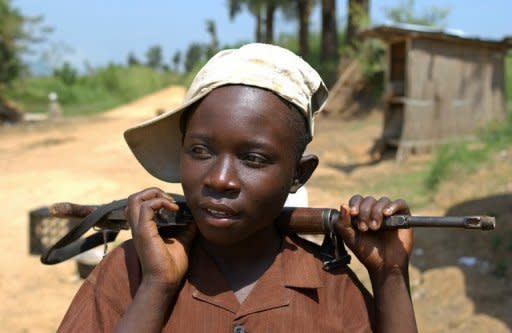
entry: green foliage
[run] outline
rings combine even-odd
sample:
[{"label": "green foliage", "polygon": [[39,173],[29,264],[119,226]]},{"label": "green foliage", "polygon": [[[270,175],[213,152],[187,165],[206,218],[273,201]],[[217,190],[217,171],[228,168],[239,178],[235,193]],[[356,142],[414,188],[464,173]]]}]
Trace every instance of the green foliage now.
[{"label": "green foliage", "polygon": [[53,73],[54,77],[59,78],[63,83],[67,85],[71,85],[75,83],[77,79],[78,75],[78,73],[76,69],[72,67],[72,65],[68,62],[64,62],[63,66],[60,68],[54,69]]},{"label": "green foliage", "polygon": [[[274,17],[273,13],[280,10],[285,20],[292,20],[297,19],[298,13],[298,7],[302,6],[310,11],[314,5],[318,3],[318,0],[298,0],[294,1],[284,0],[228,0],[227,3],[228,11],[230,19],[233,20],[236,16],[244,11],[248,12],[255,18],[255,41],[259,42],[274,43],[273,36],[273,30],[267,31],[267,20],[272,21]],[[270,14],[270,18],[266,16]]]},{"label": "green foliage", "polygon": [[186,73],[187,72],[191,72],[195,66],[199,63],[204,60],[205,56],[205,49],[206,49],[204,45],[200,43],[191,43],[188,48],[185,57],[184,65]]},{"label": "green foliage", "polygon": [[175,72],[179,72],[180,68],[181,58],[181,53],[180,51],[176,51],[173,55],[171,62],[173,66],[173,68]]},{"label": "green foliage", "polygon": [[349,8],[346,31],[346,46],[354,50],[358,50],[361,42],[361,38],[357,34],[369,25],[370,18],[369,15],[369,1],[355,0],[348,0]]},{"label": "green foliage", "polygon": [[406,197],[409,205],[413,208],[418,208],[427,206],[430,202],[432,198],[432,194],[423,184],[427,171],[423,170],[414,170],[394,175],[377,180],[370,178],[366,182],[362,182],[360,191],[367,193],[374,193],[377,195],[388,196],[394,198]]},{"label": "green foliage", "polygon": [[369,18],[367,4],[363,1],[351,1],[349,0],[349,13],[352,17],[351,18],[354,22],[355,26],[360,27],[364,27],[368,26],[369,22]]},{"label": "green foliage", "polygon": [[343,47],[341,52],[343,56],[347,57],[350,59],[357,59],[361,65],[364,77],[369,81],[373,81],[377,79],[382,79],[384,71],[384,65],[385,45],[382,41],[375,39],[361,41],[356,48],[347,47]]},{"label": "green foliage", "polygon": [[478,168],[483,162],[485,162],[492,152],[499,151],[512,145],[512,113],[509,112],[505,121],[494,123],[482,131],[476,141],[466,142],[459,142],[443,145],[439,150],[435,159],[431,164],[425,182],[426,187],[430,190],[435,190],[442,181],[457,172],[472,172]]},{"label": "green foliage", "polygon": [[8,0],[0,0],[0,82],[7,83],[11,81],[18,76],[22,68],[20,57],[20,48],[19,41],[23,33],[24,18],[19,11],[13,8]]},{"label": "green foliage", "polygon": [[17,9],[13,7],[10,0],[0,0],[0,87],[4,84],[8,84],[19,76],[23,72],[24,68],[21,59],[21,54],[27,50],[27,45],[32,42],[42,41],[42,37],[36,36],[37,32],[43,34],[50,31],[47,27],[40,27],[42,17],[31,17],[25,16]]},{"label": "green foliage", "polygon": [[146,65],[151,68],[156,69],[157,69],[161,68],[162,64],[163,57],[162,56],[162,50],[161,46],[157,45],[154,45],[149,48],[146,53]]},{"label": "green foliage", "polygon": [[440,183],[456,170],[467,169],[473,170],[480,162],[485,160],[489,150],[478,147],[475,149],[470,148],[467,143],[455,143],[443,145],[438,151],[435,159],[431,165],[425,183],[426,187],[431,190],[435,190]]},{"label": "green foliage", "polygon": [[405,0],[396,7],[388,8],[384,8],[384,12],[386,17],[394,22],[415,24],[439,27],[443,27],[450,12],[449,8],[433,6],[423,12],[424,13],[419,14],[415,12],[415,0]]},{"label": "green foliage", "polygon": [[136,56],[131,52],[130,52],[127,58],[127,62],[128,66],[135,66],[140,65],[140,62]]},{"label": "green foliage", "polygon": [[47,112],[49,92],[54,91],[58,94],[60,103],[65,115],[74,115],[96,113],[127,102],[134,100],[147,94],[172,84],[183,83],[180,76],[167,73],[163,73],[144,66],[135,66],[125,67],[117,65],[110,65],[104,68],[98,69],[85,76],[78,76],[72,85],[67,84],[59,77],[33,77],[22,80],[17,80],[5,91],[6,95],[10,100],[15,101],[27,112]]},{"label": "green foliage", "polygon": [[217,31],[215,21],[211,20],[207,20],[206,23],[206,30],[210,37],[210,42],[207,48],[207,57],[209,58],[211,57],[218,52],[219,44],[217,33]]}]

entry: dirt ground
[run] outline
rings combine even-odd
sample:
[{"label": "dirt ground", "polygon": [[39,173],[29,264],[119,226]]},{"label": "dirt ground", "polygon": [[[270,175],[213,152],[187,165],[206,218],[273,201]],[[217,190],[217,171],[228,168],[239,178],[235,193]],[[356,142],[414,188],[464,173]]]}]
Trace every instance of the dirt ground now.
[{"label": "dirt ground", "polygon": [[[140,100],[100,115],[83,118],[68,118],[52,122],[0,128],[0,200],[6,207],[1,219],[3,230],[0,234],[0,296],[0,330],[6,332],[54,332],[81,283],[74,259],[51,267],[40,264],[38,255],[29,255],[29,211],[58,201],[71,201],[83,203],[103,203],[126,196],[147,186],[160,186],[170,192],[181,192],[179,186],[163,183],[149,176],[132,156],[122,137],[123,130],[154,115],[157,109],[172,107],[180,103],[184,93],[182,87],[170,87]],[[481,258],[492,258],[493,252],[485,248],[493,239],[481,234],[442,230],[421,230],[416,233],[416,246],[411,269],[412,291],[420,332],[512,332],[512,286],[510,280],[492,274],[493,264]],[[310,206],[336,207],[352,195],[358,181],[385,177],[397,167],[393,159],[374,164],[368,161],[367,151],[380,129],[380,115],[376,113],[363,120],[347,121],[333,117],[317,119],[318,134],[310,149],[319,155],[322,163],[308,186]],[[512,183],[506,183],[496,196],[469,203],[467,197],[449,195],[440,199],[444,205],[433,206],[415,214],[481,214],[482,210],[500,215],[503,221],[512,219]],[[478,260],[474,265],[464,266],[457,261],[464,256],[475,256]],[[355,261],[352,266],[367,284],[367,278],[362,267]]]}]

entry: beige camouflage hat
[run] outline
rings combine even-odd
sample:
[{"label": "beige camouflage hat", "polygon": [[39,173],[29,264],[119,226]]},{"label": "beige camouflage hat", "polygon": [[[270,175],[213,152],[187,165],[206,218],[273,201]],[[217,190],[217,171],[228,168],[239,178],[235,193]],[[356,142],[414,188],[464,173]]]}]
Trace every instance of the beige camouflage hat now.
[{"label": "beige camouflage hat", "polygon": [[190,86],[183,103],[179,108],[171,110],[125,131],[124,136],[127,143],[137,159],[151,175],[168,182],[180,182],[180,164],[181,144],[180,117],[183,111],[204,97],[214,89],[228,84],[239,84],[258,87],[272,91],[284,99],[294,104],[303,114],[306,118],[311,136],[314,132],[313,116],[322,109],[328,96],[328,91],[320,76],[309,64],[289,50],[274,45],[258,43],[252,43],[243,46],[238,49],[229,49],[221,51],[212,57],[197,74]]}]

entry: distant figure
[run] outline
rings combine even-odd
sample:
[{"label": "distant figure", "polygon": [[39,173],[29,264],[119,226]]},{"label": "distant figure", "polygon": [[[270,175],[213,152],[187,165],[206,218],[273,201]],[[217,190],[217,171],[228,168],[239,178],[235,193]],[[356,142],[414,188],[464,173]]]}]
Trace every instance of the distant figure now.
[{"label": "distant figure", "polygon": [[62,111],[59,104],[58,100],[58,96],[57,93],[52,91],[48,94],[49,104],[48,115],[49,113],[49,118],[58,118],[62,116]]}]

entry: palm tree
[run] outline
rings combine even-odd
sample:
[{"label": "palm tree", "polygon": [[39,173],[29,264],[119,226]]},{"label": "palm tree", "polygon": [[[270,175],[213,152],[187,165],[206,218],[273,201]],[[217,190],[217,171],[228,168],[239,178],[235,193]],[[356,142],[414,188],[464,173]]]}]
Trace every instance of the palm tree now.
[{"label": "palm tree", "polygon": [[269,0],[266,4],[265,28],[265,42],[268,43],[273,43],[274,37],[274,16],[276,9],[278,5],[278,1],[276,0]]},{"label": "palm tree", "polygon": [[369,21],[369,4],[370,0],[348,0],[348,20],[346,30],[346,44],[353,49],[357,49],[359,46],[359,39],[360,39],[357,35],[362,29],[368,25]]},{"label": "palm tree", "polygon": [[278,9],[282,9],[290,6],[290,0],[229,0],[228,4],[230,17],[232,19],[245,8],[256,18],[255,36],[255,40],[259,42],[274,43],[274,24],[275,14]]},{"label": "palm tree", "polygon": [[261,0],[229,0],[228,4],[229,12],[230,19],[232,19],[242,11],[245,6],[256,19],[255,35],[255,39],[258,43],[263,41],[262,25],[263,20],[262,17],[262,11],[266,2],[267,1]]},{"label": "palm tree", "polygon": [[209,58],[214,55],[218,51],[218,47],[219,43],[218,41],[216,25],[214,21],[210,19],[206,21],[206,30],[210,36],[210,42],[207,48],[207,54],[208,58]]},{"label": "palm tree", "polygon": [[309,30],[310,16],[313,6],[313,0],[297,0],[297,15],[299,22],[299,54],[303,57],[309,56]]},{"label": "palm tree", "polygon": [[337,35],[336,12],[336,0],[322,0],[322,21],[321,44],[321,50],[320,57],[322,61],[329,60],[336,60],[338,57],[338,40]]}]

